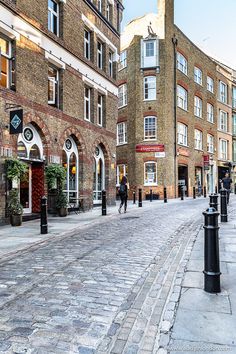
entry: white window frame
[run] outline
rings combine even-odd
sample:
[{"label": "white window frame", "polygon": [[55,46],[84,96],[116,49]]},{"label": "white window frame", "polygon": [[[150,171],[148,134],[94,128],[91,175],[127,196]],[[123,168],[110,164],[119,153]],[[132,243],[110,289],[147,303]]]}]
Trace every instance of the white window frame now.
[{"label": "white window frame", "polygon": [[[223,139],[219,139],[219,151],[220,155],[219,158],[223,160],[227,160],[228,154],[228,144],[227,140]],[[222,149],[224,145],[225,149]]]},{"label": "white window frame", "polygon": [[117,144],[118,146],[121,145],[127,144],[127,122],[120,122],[122,123],[117,123]]},{"label": "white window frame", "polygon": [[[84,119],[87,121],[91,121],[91,88],[88,87],[84,87]],[[88,112],[87,111],[87,102],[88,104]],[[86,96],[86,92],[88,92],[88,96]],[[88,114],[88,118],[87,116],[87,112]]]},{"label": "white window frame", "polygon": [[6,81],[6,88],[10,88],[11,81],[10,78],[10,72],[11,70],[10,65],[10,61],[12,57],[12,44],[10,40],[7,37],[0,35],[0,37],[2,40],[7,42],[8,48],[8,53],[3,53],[0,47],[0,76],[2,75],[1,70],[1,57],[3,57],[7,60],[7,64]]},{"label": "white window frame", "polygon": [[[48,104],[51,105],[55,105],[57,108],[59,104],[59,72],[58,68],[57,68],[52,65],[48,65],[48,67],[50,67],[54,70],[56,71],[56,79],[53,77],[48,76],[48,80],[53,86],[53,100],[48,100]],[[49,92],[48,93],[49,95]]]},{"label": "white window frame", "polygon": [[104,96],[100,94],[98,94],[97,112],[97,122],[99,126],[103,126],[103,112],[104,100]]},{"label": "white window frame", "polygon": [[[49,0],[48,3],[48,30],[53,33],[57,36],[59,36],[59,3],[57,1],[53,0],[50,0],[57,5],[57,11],[55,11],[50,7],[49,6]],[[55,16],[57,20],[57,31],[54,31],[53,24],[54,23],[53,18]],[[49,20],[49,16],[50,18],[50,23]],[[50,25],[51,22],[51,27]]]},{"label": "white window frame", "polygon": [[103,43],[101,41],[97,41],[97,67],[102,70],[103,68],[103,52],[104,48],[103,47]]},{"label": "white window frame", "polygon": [[113,78],[113,63],[114,53],[111,51],[109,51],[109,76]]},{"label": "white window frame", "polygon": [[127,105],[127,85],[126,83],[121,85],[120,85],[118,89],[118,96],[119,100],[118,104],[118,108],[121,108]]},{"label": "white window frame", "polygon": [[102,14],[102,0],[98,0],[98,9]]},{"label": "white window frame", "polygon": [[227,103],[228,95],[227,89],[228,90],[227,84],[223,83],[225,82],[219,81],[219,100],[223,103]]},{"label": "white window frame", "polygon": [[211,134],[207,134],[207,152],[212,153],[213,155],[214,151],[214,136]]},{"label": "white window frame", "polygon": [[232,89],[232,106],[234,110],[236,107],[236,86],[233,86]]},{"label": "white window frame", "polygon": [[177,106],[182,109],[186,111],[188,110],[188,92],[185,88],[180,85],[177,85]]},{"label": "white window frame", "polygon": [[[154,116],[148,116],[144,118],[144,139],[145,141],[156,140],[157,138],[157,118]],[[154,125],[153,123],[154,121]]]},{"label": "white window frame", "polygon": [[232,116],[232,135],[235,136],[236,136],[236,113],[233,113]]},{"label": "white window frame", "polygon": [[200,97],[196,96],[194,96],[194,115],[200,118],[202,118],[202,104],[203,106],[202,99]]},{"label": "white window frame", "polygon": [[177,129],[177,143],[180,145],[184,146],[188,146],[188,126],[185,124],[178,122]]},{"label": "white window frame", "polygon": [[224,131],[222,132],[227,132],[228,126],[228,116],[227,112],[223,111],[224,110],[219,110],[219,130]]},{"label": "white window frame", "polygon": [[182,53],[177,52],[177,69],[186,75],[188,74],[188,62],[184,55],[180,54]]},{"label": "white window frame", "polygon": [[197,84],[202,85],[203,75],[202,70],[199,68],[195,66],[194,69],[194,80]]},{"label": "white window frame", "polygon": [[106,17],[109,22],[111,21],[112,6],[109,1],[107,1],[106,8]]},{"label": "white window frame", "polygon": [[214,93],[214,80],[209,76],[207,76],[207,90],[212,93]]},{"label": "white window frame", "polygon": [[[147,186],[156,186],[157,184],[157,162],[152,161],[148,161],[144,163],[144,185]],[[148,182],[148,179],[146,177],[146,169],[147,165],[154,165],[155,167],[155,171],[150,173],[154,174],[153,175],[153,180],[155,181],[151,182]]]},{"label": "white window frame", "polygon": [[85,29],[84,30],[84,57],[89,60],[91,59],[91,32],[89,30]]},{"label": "white window frame", "polygon": [[194,145],[196,150],[203,150],[203,135],[202,131],[201,131],[197,129],[195,129],[194,132]]},{"label": "white window frame", "polygon": [[120,71],[125,68],[127,67],[127,50],[125,50],[120,53],[120,57],[118,65],[118,71]]},{"label": "white window frame", "polygon": [[144,84],[144,101],[149,101],[156,100],[156,76],[148,76],[144,77],[143,86]]},{"label": "white window frame", "polygon": [[207,106],[207,121],[211,123],[214,123],[214,106],[210,103],[208,101]]}]

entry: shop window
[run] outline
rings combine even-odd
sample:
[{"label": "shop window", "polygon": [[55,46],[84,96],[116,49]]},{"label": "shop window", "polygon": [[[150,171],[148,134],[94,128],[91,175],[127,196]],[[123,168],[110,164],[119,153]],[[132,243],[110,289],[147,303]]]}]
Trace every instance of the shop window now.
[{"label": "shop window", "polygon": [[73,138],[70,137],[66,139],[63,148],[62,163],[66,171],[66,180],[64,188],[64,192],[67,194],[68,200],[68,201],[76,203],[76,198],[78,198],[78,181],[79,163],[79,159],[77,146]]},{"label": "shop window", "polygon": [[146,162],[144,165],[144,185],[149,185],[147,186],[153,185],[157,185],[157,163],[155,162]]}]

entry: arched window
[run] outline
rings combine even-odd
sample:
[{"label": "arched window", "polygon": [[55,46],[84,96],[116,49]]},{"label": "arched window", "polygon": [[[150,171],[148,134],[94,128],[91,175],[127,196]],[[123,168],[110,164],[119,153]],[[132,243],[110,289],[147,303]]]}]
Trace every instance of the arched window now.
[{"label": "arched window", "polygon": [[63,165],[66,170],[66,180],[64,188],[64,190],[67,194],[69,200],[74,198],[78,198],[78,181],[79,159],[77,146],[75,142],[72,137],[70,137],[66,139],[66,140],[63,147],[62,162]]},{"label": "arched window", "polygon": [[101,203],[102,193],[102,191],[105,187],[105,170],[104,155],[102,150],[100,146],[97,146],[95,150],[94,158],[93,175],[93,194],[94,204],[96,204]]},{"label": "arched window", "polygon": [[24,127],[23,131],[20,135],[19,133],[17,148],[17,152],[19,157],[22,158],[35,161],[41,161],[44,159],[43,154],[43,146],[41,138],[38,132],[32,124],[28,124],[28,125]]}]

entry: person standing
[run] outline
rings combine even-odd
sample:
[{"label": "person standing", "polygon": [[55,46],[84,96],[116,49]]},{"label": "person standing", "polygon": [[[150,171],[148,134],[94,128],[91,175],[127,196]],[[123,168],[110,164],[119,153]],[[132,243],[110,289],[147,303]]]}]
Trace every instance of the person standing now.
[{"label": "person standing", "polygon": [[119,209],[118,210],[120,214],[121,212],[123,204],[124,206],[124,213],[126,213],[127,209],[127,201],[128,195],[127,178],[124,176],[123,176],[120,184],[119,191],[120,201],[121,201]]},{"label": "person standing", "polygon": [[222,188],[223,188],[227,190],[227,205],[229,202],[230,194],[231,190],[231,186],[232,180],[230,177],[228,171],[225,175],[225,176],[222,180],[222,186],[221,184]]}]

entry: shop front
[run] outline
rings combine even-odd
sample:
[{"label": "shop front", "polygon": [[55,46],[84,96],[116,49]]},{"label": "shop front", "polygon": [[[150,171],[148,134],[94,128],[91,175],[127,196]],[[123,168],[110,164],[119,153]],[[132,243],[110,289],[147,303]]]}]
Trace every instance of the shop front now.
[{"label": "shop front", "polygon": [[27,124],[24,128],[22,133],[18,135],[17,150],[17,155],[19,159],[24,161],[27,165],[27,167],[24,178],[23,177],[19,185],[20,195],[20,201],[23,206],[24,214],[34,214],[40,212],[40,200],[44,193],[44,163],[43,146],[41,138],[38,131],[32,124]]},{"label": "shop front", "polygon": [[188,166],[186,165],[179,165],[178,168],[178,196],[181,197],[182,190],[184,193],[187,197],[188,195]]}]

